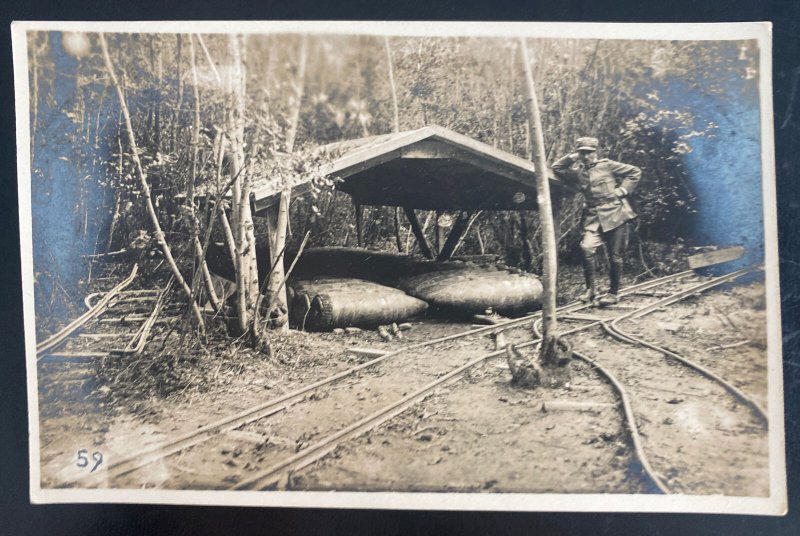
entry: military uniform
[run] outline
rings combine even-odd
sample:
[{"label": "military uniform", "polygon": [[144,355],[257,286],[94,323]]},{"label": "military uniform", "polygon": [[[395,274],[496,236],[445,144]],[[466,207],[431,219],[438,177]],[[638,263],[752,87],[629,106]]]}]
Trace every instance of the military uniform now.
[{"label": "military uniform", "polygon": [[617,162],[607,159],[599,159],[593,164],[584,165],[576,162],[568,155],[553,163],[553,172],[566,183],[584,193],[585,203],[583,228],[596,231],[607,232],[635,218],[636,214],[625,197],[620,197],[614,192],[618,188],[622,189],[625,195],[631,194],[636,187],[641,176],[641,170],[634,166]]},{"label": "military uniform", "polygon": [[[622,261],[621,256],[627,236],[627,228],[625,224],[637,217],[626,197],[635,190],[641,177],[641,170],[634,166],[607,159],[599,159],[593,162],[581,162],[570,154],[556,161],[552,167],[554,173],[568,185],[583,193],[585,201],[582,224],[583,234],[581,245],[585,261],[584,266],[590,299],[594,298],[594,266],[596,249],[605,242],[608,247],[611,264],[611,294],[616,296],[622,272]],[[578,151],[594,152],[599,144],[595,138],[579,138],[578,143]]]}]

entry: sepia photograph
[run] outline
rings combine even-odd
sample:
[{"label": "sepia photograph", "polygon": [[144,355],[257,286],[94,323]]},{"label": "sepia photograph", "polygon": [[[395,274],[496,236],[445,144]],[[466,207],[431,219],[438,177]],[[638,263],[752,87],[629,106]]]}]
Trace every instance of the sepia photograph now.
[{"label": "sepia photograph", "polygon": [[692,512],[781,515],[787,508],[769,23],[703,24],[431,23],[342,22],[108,23],[21,22],[13,24],[21,242],[28,381],[31,501],[39,503],[116,502],[418,509]]}]

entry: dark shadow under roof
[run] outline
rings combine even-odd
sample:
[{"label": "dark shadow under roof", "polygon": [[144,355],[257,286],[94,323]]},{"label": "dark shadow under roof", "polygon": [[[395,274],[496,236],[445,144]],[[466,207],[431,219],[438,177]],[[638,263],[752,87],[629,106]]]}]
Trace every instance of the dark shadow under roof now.
[{"label": "dark shadow under roof", "polygon": [[[335,143],[320,148],[318,153],[330,154],[332,159],[320,167],[320,174],[337,180],[336,188],[351,195],[354,201],[365,205],[396,206],[430,210],[516,210],[537,208],[534,164],[529,161],[439,126],[428,126],[420,129]],[[278,192],[267,183],[254,187],[254,202],[257,213],[276,202]],[[301,194],[310,189],[310,181],[294,186],[293,193]],[[560,188],[558,181],[549,173],[555,192]]]}]

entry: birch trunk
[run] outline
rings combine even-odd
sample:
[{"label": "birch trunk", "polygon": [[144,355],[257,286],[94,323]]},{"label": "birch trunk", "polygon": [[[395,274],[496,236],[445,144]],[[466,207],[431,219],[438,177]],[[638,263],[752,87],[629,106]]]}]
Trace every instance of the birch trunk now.
[{"label": "birch trunk", "polygon": [[521,38],[521,48],[526,80],[527,104],[529,119],[530,136],[534,158],[537,186],[537,200],[539,211],[539,216],[542,227],[542,238],[544,258],[543,265],[543,295],[542,299],[543,321],[542,325],[543,341],[541,347],[543,352],[552,346],[549,342],[556,337],[557,328],[556,307],[557,249],[552,210],[543,133],[536,90],[526,40]]},{"label": "birch trunk", "polygon": [[[192,137],[191,171],[187,186],[187,193],[186,200],[195,252],[197,269],[201,271],[206,292],[214,310],[219,311],[221,307],[220,301],[216,294],[206,262],[203,255],[203,247],[199,239],[199,224],[195,209],[195,184],[197,173],[197,165],[199,146],[200,120],[200,104],[199,85],[197,73],[194,40],[190,37],[190,55],[192,72],[194,107]],[[181,106],[182,95],[178,103],[178,114]]]},{"label": "birch trunk", "polygon": [[388,36],[385,36],[384,41],[387,58],[388,70],[391,93],[392,93],[394,128],[395,133],[400,131],[398,98],[397,97],[396,87],[393,70],[393,63],[390,43]]},{"label": "birch trunk", "polygon": [[253,222],[249,203],[250,174],[241,172],[244,165],[244,142],[245,82],[243,55],[243,37],[232,34],[229,38],[229,51],[232,61],[228,83],[229,96],[232,101],[227,110],[227,127],[230,143],[230,175],[235,178],[232,187],[232,216],[235,226],[233,230],[235,245],[236,261],[234,265],[236,272],[238,325],[242,335],[251,330],[254,317],[253,313],[258,291],[258,280],[252,281],[252,272],[256,262],[255,253],[255,244],[251,243]]},{"label": "birch trunk", "polygon": [[[285,287],[282,282],[284,278],[284,254],[289,221],[289,207],[291,196],[291,187],[287,187],[281,193],[277,213],[269,214],[274,222],[270,250],[274,268],[269,275],[268,293],[270,306],[277,307],[283,311],[289,310]],[[299,122],[301,105],[304,97],[306,72],[309,45],[307,36],[303,35],[301,39],[298,61],[297,78],[294,83],[294,97],[289,119],[289,125],[286,137],[285,149],[288,154],[293,153]],[[287,322],[277,327],[281,331],[287,331],[289,327]]]},{"label": "birch trunk", "polygon": [[[400,132],[399,113],[399,107],[397,95],[396,86],[393,69],[393,62],[390,42],[388,36],[384,36],[384,42],[387,59],[389,82],[392,97],[393,109],[394,132]],[[395,241],[399,252],[403,252],[403,247],[401,235],[400,207],[394,207]]]},{"label": "birch trunk", "polygon": [[142,190],[142,194],[145,200],[147,209],[157,241],[174,276],[177,283],[183,290],[190,302],[194,318],[199,332],[204,334],[205,328],[203,318],[191,289],[183,277],[174,259],[169,245],[161,228],[152,200],[149,184],[138,155],[138,148],[136,143],[130,116],[125,97],[118,79],[114,71],[104,34],[100,32],[99,39],[106,67],[113,84],[117,92],[131,148],[132,156]]}]

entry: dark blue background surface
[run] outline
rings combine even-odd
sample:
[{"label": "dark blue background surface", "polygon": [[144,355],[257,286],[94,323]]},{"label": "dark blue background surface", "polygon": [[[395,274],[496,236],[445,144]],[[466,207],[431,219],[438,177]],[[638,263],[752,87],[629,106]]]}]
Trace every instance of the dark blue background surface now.
[{"label": "dark blue background surface", "polygon": [[[800,3],[792,1],[765,1],[741,0],[709,2],[681,0],[666,2],[575,0],[527,2],[502,1],[389,2],[340,0],[324,6],[309,0],[287,2],[242,0],[192,2],[184,8],[164,2],[141,0],[133,6],[117,1],[10,1],[3,3],[2,66],[3,127],[0,131],[3,169],[0,201],[2,268],[0,310],[0,534],[238,534],[251,533],[376,534],[460,533],[479,534],[709,534],[736,535],[800,533],[799,431],[800,350],[800,247],[800,187],[797,179],[800,168],[800,18]],[[32,506],[28,504],[27,441],[27,417],[17,215],[13,78],[9,24],[11,20],[63,20],[264,19],[391,19],[685,22],[772,20],[774,24],[774,73],[778,206],[780,222],[781,273],[786,405],[786,436],[791,514],[782,518],[735,516],[641,514],[592,514],[405,512],[101,505],[64,505]]]}]

